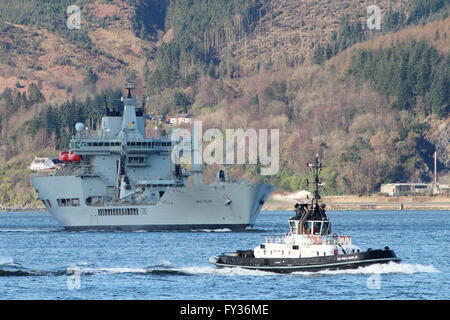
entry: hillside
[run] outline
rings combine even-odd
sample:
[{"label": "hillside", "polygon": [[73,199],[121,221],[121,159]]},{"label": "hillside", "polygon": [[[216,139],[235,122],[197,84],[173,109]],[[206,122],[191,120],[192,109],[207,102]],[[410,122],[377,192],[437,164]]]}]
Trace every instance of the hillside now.
[{"label": "hillside", "polygon": [[[40,11],[36,8],[39,3],[30,4],[30,1],[3,1],[0,5],[1,16],[0,27],[0,93],[6,88],[16,88],[22,92],[32,83],[40,83],[42,91],[47,99],[63,101],[71,96],[85,93],[85,80],[89,69],[93,70],[99,79],[98,87],[102,88],[111,85],[111,81],[126,73],[141,72],[143,65],[142,56],[149,54],[155,45],[155,41],[145,41],[137,37],[133,28],[133,22],[137,9],[123,1],[117,1],[106,4],[101,1],[79,1],[74,3],[80,4],[82,14],[81,29],[68,30],[66,26],[66,7],[73,2],[61,1],[57,6],[50,1],[40,0],[42,6],[47,3],[48,14],[54,21],[47,17],[51,22],[43,22],[39,19]],[[26,13],[30,16],[25,19]]]},{"label": "hillside", "polygon": [[[104,95],[117,95],[104,89],[119,89],[126,79],[133,80],[139,89],[152,97],[147,111],[166,113],[188,111],[204,121],[204,127],[233,128],[280,128],[281,169],[278,175],[264,178],[282,189],[293,190],[305,187],[305,164],[314,153],[320,153],[328,165],[325,175],[328,194],[363,194],[376,192],[382,182],[431,181],[432,153],[437,149],[439,175],[444,178],[449,173],[449,38],[449,0],[433,0],[424,5],[419,1],[374,1],[382,9],[382,30],[368,30],[365,24],[368,16],[366,9],[373,1],[224,0],[133,0],[74,1],[82,10],[82,29],[65,30],[67,0],[56,4],[46,0],[38,0],[45,9],[43,14],[27,1],[7,1],[0,3],[0,204],[21,204],[34,202],[26,167],[35,155],[56,154],[57,150],[66,147],[74,122],[96,123]],[[232,170],[236,177],[259,178],[258,166],[240,166]],[[213,167],[205,169],[211,179]],[[386,62],[393,57],[391,68]],[[370,69],[374,63],[379,69]]]}]

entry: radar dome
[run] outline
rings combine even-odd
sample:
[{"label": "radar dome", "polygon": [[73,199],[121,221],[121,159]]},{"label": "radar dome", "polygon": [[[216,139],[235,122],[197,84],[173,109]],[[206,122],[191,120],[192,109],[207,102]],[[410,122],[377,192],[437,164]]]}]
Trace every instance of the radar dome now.
[{"label": "radar dome", "polygon": [[77,123],[75,126],[75,128],[77,132],[81,132],[81,131],[85,130],[85,125],[82,123]]}]

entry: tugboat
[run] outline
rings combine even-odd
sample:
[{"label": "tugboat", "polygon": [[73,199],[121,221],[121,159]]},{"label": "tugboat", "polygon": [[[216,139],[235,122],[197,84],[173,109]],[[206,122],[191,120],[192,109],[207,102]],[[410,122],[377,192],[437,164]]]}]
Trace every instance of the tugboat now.
[{"label": "tugboat", "polygon": [[322,203],[318,188],[322,185],[319,176],[323,167],[318,155],[316,155],[315,163],[308,163],[307,167],[312,168],[314,175],[314,196],[310,203],[306,201],[295,205],[295,216],[289,219],[289,232],[283,236],[272,236],[266,237],[266,241],[252,250],[239,250],[233,253],[223,253],[216,257],[211,257],[210,262],[218,267],[235,267],[281,273],[288,273],[292,272],[349,269],[375,264],[401,261],[389,247],[374,250],[369,248],[366,252],[353,244],[351,236],[343,236],[331,232],[331,222],[326,213],[326,205]]}]

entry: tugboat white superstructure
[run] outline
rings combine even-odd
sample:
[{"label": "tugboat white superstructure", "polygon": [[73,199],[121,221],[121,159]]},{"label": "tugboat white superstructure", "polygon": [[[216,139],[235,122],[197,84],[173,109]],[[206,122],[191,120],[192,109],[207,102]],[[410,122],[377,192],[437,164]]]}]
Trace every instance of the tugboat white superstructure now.
[{"label": "tugboat white superstructure", "polygon": [[289,219],[289,233],[283,236],[266,237],[266,241],[253,250],[242,250],[232,253],[224,253],[216,257],[211,257],[210,262],[219,267],[236,267],[284,273],[300,271],[317,271],[327,269],[333,270],[340,269],[356,268],[372,264],[394,262],[400,261],[392,250],[387,247],[383,249],[364,251],[352,244],[351,236],[341,236],[331,232],[331,222],[326,214],[325,204],[321,203],[321,198],[319,192],[319,173],[322,167],[316,155],[316,163],[307,165],[314,170],[315,184],[314,197],[310,204],[306,203],[296,204],[295,209],[296,215]]},{"label": "tugboat white superstructure", "polygon": [[208,186],[203,185],[200,164],[192,167],[193,187],[188,186],[188,177],[192,174],[171,160],[171,152],[179,141],[172,141],[167,137],[157,137],[147,138],[145,128],[144,109],[137,106],[137,100],[131,94],[132,85],[127,85],[128,95],[123,99],[123,108],[106,108],[99,131],[94,132],[88,131],[82,123],[76,125],[76,133],[70,143],[70,152],[61,152],[60,159],[66,163],[64,167],[51,174],[37,174],[32,177],[32,183],[41,199],[53,217],[68,230],[179,230],[220,229],[241,230],[254,224],[258,213],[272,190],[270,185],[228,181],[226,173],[220,170],[214,183]]}]

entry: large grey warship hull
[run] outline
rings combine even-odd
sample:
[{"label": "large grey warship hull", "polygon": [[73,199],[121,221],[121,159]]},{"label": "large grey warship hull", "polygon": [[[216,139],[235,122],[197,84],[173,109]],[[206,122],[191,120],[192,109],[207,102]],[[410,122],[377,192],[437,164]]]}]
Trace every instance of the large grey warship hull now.
[{"label": "large grey warship hull", "polygon": [[[178,230],[229,229],[234,231],[241,230],[254,225],[258,214],[263,204],[271,190],[269,186],[261,184],[236,183],[220,186],[168,188],[159,202],[154,205],[131,205],[87,206],[84,202],[76,207],[69,207],[47,206],[48,210],[57,221],[68,230],[120,230],[125,231],[146,230],[151,231]],[[63,177],[32,177],[33,184],[39,192],[40,198],[51,204],[57,204],[59,199],[73,199],[83,198],[83,193],[89,184],[95,185],[93,178]]]},{"label": "large grey warship hull", "polygon": [[[62,152],[59,159],[66,163],[62,168],[50,173],[33,175],[31,179],[39,197],[50,213],[61,225],[70,230],[183,230],[220,229],[241,230],[254,225],[257,216],[273,188],[266,184],[229,181],[228,176],[224,170],[219,171],[215,182],[204,186],[201,174],[201,165],[194,163],[189,171],[171,157],[179,142],[167,137],[159,136],[147,138],[143,108],[136,107],[137,101],[131,95],[131,88],[129,88],[128,97],[123,99],[123,109],[106,108],[99,131],[89,132],[82,123],[76,125],[76,132],[70,143],[70,152]],[[198,134],[192,132],[191,151],[194,157],[197,150],[194,144]],[[193,180],[189,186],[190,175]]]}]

